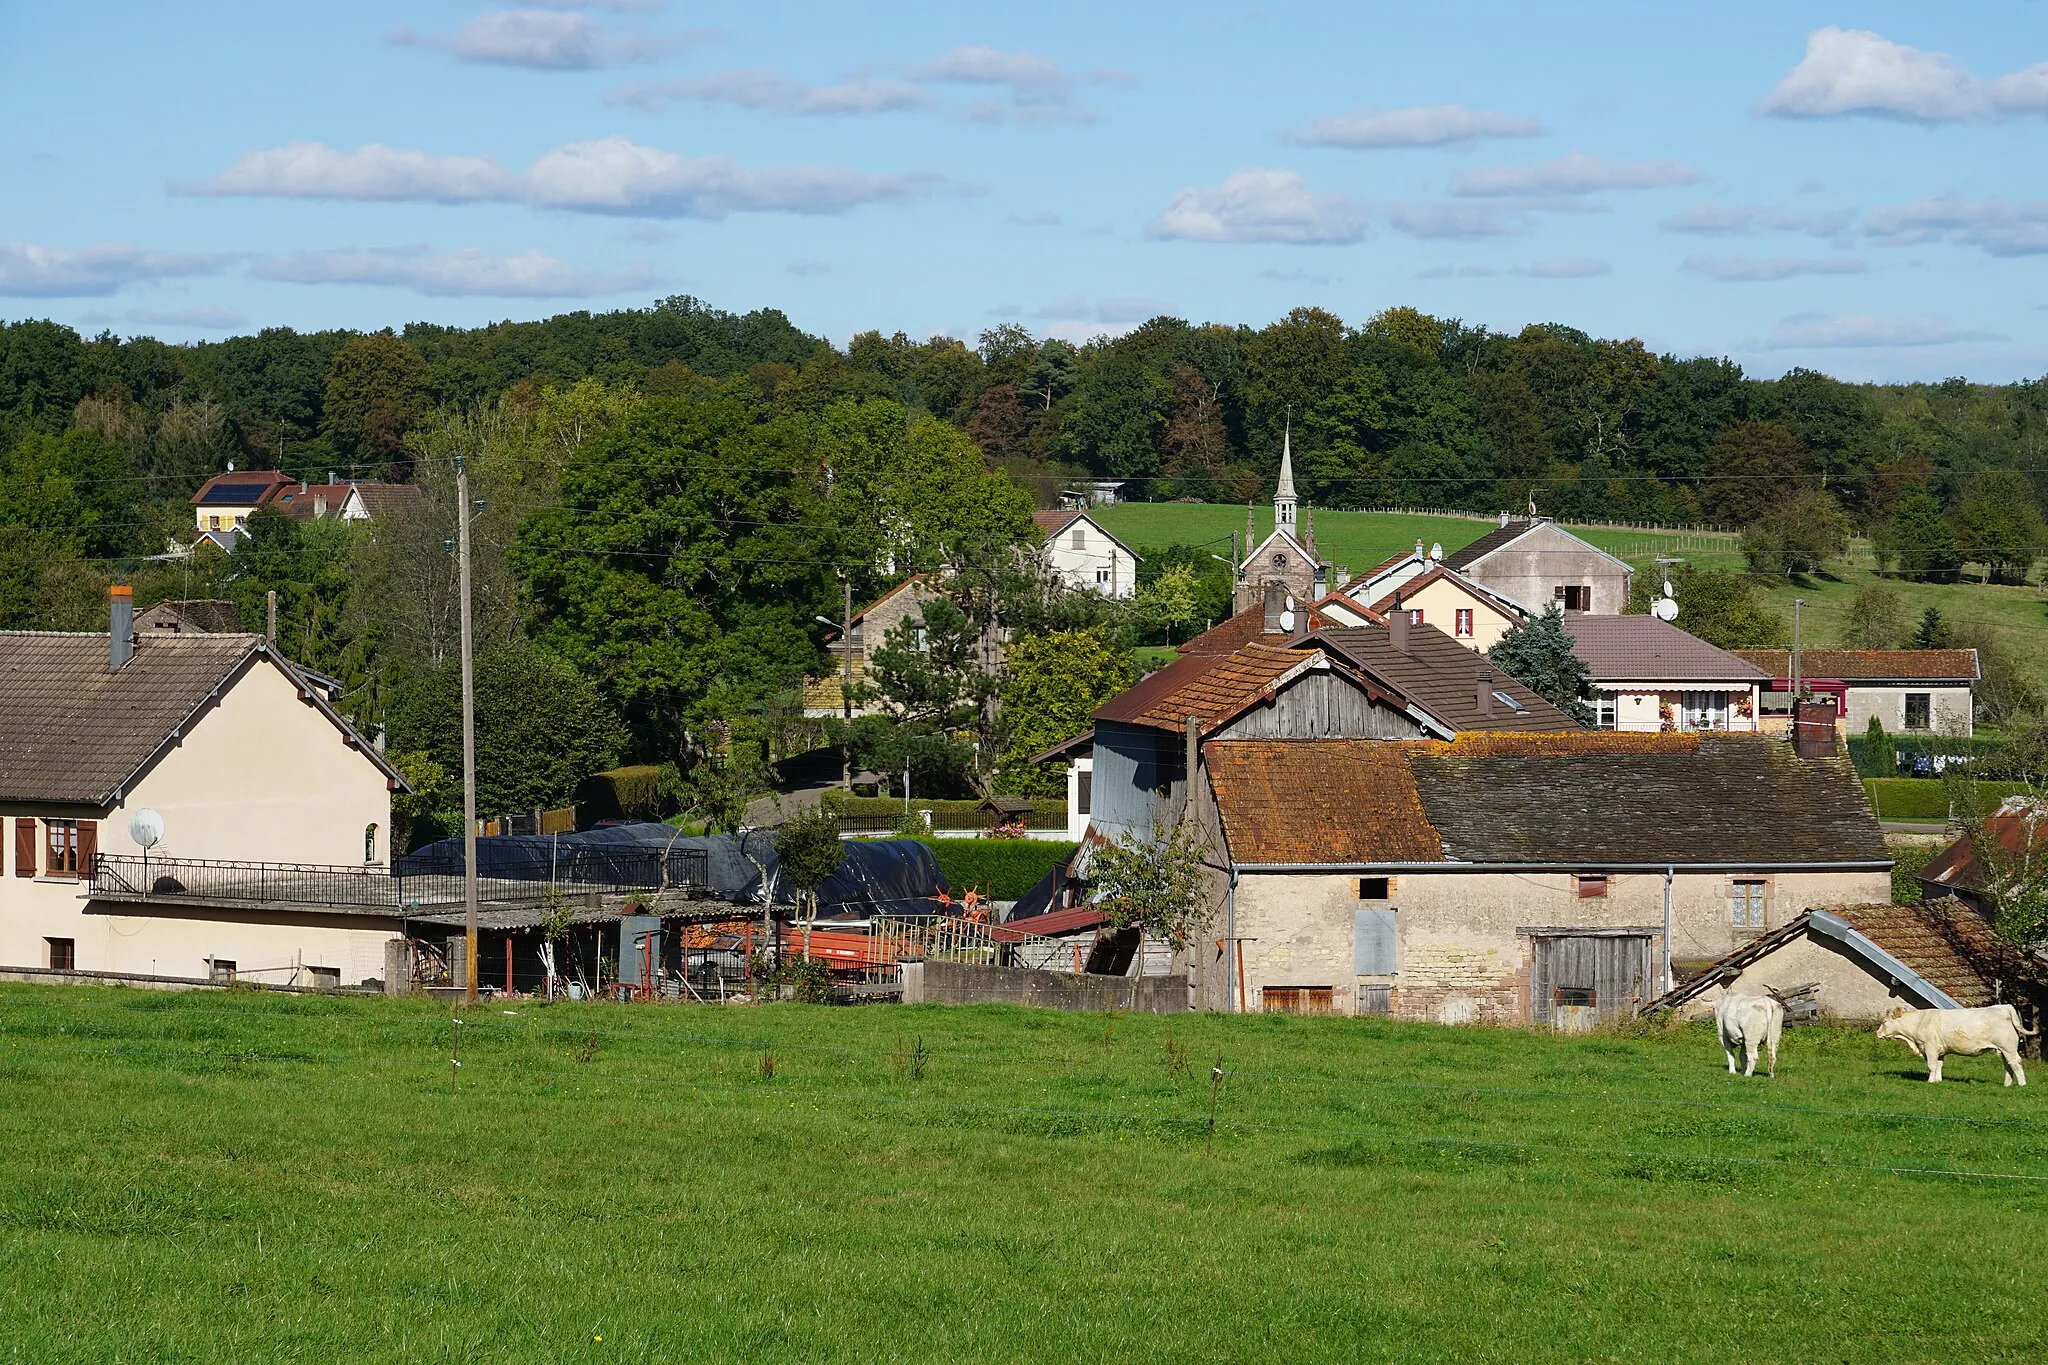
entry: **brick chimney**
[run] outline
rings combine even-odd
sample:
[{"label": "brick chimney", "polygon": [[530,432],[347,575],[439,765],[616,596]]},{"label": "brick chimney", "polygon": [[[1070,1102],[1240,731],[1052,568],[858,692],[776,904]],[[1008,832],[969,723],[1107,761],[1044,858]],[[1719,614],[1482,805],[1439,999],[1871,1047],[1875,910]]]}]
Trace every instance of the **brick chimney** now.
[{"label": "brick chimney", "polygon": [[1479,713],[1482,718],[1492,718],[1495,707],[1495,676],[1490,669],[1482,669],[1478,674],[1475,693],[1475,699]]},{"label": "brick chimney", "polygon": [[132,587],[125,585],[115,585],[109,588],[110,616],[109,672],[118,671],[133,655],[135,648],[135,632]]},{"label": "brick chimney", "polygon": [[1264,585],[1264,609],[1263,634],[1283,634],[1281,618],[1286,608],[1287,591],[1285,583],[1270,581]]},{"label": "brick chimney", "polygon": [[1401,598],[1397,595],[1388,618],[1389,641],[1393,648],[1400,653],[1406,654],[1410,652],[1409,632],[1410,628],[1409,612]]}]

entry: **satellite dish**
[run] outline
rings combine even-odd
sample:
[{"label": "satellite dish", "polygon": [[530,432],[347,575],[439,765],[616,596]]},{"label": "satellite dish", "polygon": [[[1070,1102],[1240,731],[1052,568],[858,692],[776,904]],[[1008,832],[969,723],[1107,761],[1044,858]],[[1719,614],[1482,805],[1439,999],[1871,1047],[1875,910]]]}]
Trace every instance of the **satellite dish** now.
[{"label": "satellite dish", "polygon": [[132,840],[141,848],[150,849],[161,843],[166,829],[163,817],[156,810],[144,808],[134,813],[129,822],[128,830]]},{"label": "satellite dish", "polygon": [[1292,595],[1288,595],[1285,600],[1285,611],[1292,613],[1296,608],[1296,601]]},{"label": "satellite dish", "polygon": [[1443,546],[1439,543],[1433,543],[1430,548],[1429,558],[1434,561],[1440,561],[1444,558]]},{"label": "satellite dish", "polygon": [[1668,579],[1663,582],[1663,593],[1666,598],[1675,598],[1675,592],[1673,587]]},{"label": "satellite dish", "polygon": [[1665,622],[1673,622],[1679,614],[1678,604],[1671,597],[1662,597],[1653,602],[1650,609],[1652,615]]},{"label": "satellite dish", "polygon": [[1294,629],[1295,619],[1295,612],[1290,608],[1280,614],[1279,623],[1282,631],[1290,632]]}]

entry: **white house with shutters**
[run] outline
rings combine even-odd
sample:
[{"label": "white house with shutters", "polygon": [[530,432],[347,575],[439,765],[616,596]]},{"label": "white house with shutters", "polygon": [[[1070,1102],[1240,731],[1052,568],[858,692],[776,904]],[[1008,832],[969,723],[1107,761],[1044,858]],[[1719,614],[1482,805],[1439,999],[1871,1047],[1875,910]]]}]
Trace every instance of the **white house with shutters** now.
[{"label": "white house with shutters", "polygon": [[1071,587],[1113,598],[1129,598],[1135,594],[1137,570],[1141,557],[1108,532],[1084,509],[1064,509],[1033,514],[1042,536],[1041,558],[1048,568]]}]

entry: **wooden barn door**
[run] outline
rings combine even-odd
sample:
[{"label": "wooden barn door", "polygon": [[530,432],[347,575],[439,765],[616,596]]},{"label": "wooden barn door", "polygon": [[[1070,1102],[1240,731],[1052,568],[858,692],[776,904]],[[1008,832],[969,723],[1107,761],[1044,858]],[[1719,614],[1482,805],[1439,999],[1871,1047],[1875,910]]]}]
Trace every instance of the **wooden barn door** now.
[{"label": "wooden barn door", "polygon": [[1562,934],[1535,939],[1531,979],[1531,1007],[1535,1021],[1566,1031],[1588,1030],[1598,1019],[1627,1014],[1653,993],[1651,939],[1647,934]]}]

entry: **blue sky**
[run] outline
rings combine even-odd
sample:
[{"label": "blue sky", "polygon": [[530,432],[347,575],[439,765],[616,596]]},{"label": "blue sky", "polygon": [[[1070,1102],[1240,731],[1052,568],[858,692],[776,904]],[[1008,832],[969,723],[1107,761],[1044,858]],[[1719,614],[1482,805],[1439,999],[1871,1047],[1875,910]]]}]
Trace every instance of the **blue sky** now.
[{"label": "blue sky", "polygon": [[1158,314],[1258,324],[1310,303],[1355,321],[1393,303],[1506,329],[1551,320],[1681,353],[1727,354],[1762,376],[1803,364],[1854,379],[2029,378],[2048,372],[2048,8],[2037,0],[1911,5],[1376,4],[920,6],[444,1],[0,5],[0,312],[188,340],[269,325],[377,327],[418,319],[461,324],[635,305],[678,291],[736,310],[771,305],[838,343],[865,327],[968,338],[1004,319],[1077,340]]}]

